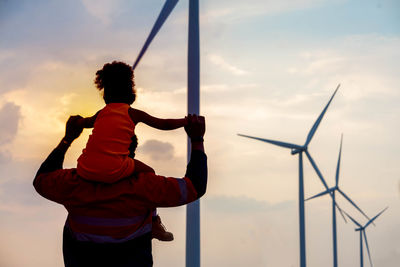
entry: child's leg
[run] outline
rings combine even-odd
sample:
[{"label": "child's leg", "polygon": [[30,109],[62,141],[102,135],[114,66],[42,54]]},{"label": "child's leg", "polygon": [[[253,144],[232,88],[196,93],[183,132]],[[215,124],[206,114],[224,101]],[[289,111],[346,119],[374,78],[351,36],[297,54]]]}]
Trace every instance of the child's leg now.
[{"label": "child's leg", "polygon": [[172,241],[174,238],[172,233],[171,232],[167,232],[165,226],[162,224],[160,216],[157,215],[157,212],[155,208],[152,215],[152,237],[157,239],[161,241]]}]

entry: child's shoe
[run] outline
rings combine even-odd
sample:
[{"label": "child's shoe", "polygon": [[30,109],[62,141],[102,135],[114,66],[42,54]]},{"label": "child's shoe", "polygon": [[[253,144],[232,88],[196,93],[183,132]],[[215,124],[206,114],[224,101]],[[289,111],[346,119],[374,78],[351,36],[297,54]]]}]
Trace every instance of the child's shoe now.
[{"label": "child's shoe", "polygon": [[172,233],[171,232],[167,232],[165,226],[162,224],[161,219],[158,215],[154,216],[153,215],[152,228],[152,237],[161,241],[172,241],[174,238]]}]

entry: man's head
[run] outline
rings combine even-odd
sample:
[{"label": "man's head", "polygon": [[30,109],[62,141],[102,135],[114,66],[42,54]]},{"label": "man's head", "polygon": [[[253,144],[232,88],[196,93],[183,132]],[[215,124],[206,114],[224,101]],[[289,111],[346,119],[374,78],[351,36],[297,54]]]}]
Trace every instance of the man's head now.
[{"label": "man's head", "polygon": [[134,80],[134,74],[131,66],[125,63],[121,62],[113,61],[112,63],[108,63],[104,65],[102,69],[98,70],[96,73],[95,84],[99,91],[103,90],[103,98],[106,104],[113,103],[126,103],[130,105],[135,101],[136,97],[135,85]]}]

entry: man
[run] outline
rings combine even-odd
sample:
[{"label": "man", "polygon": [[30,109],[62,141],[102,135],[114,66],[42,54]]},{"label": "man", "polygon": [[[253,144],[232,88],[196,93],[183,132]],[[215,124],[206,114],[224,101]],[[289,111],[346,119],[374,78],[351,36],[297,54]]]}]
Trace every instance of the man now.
[{"label": "man", "polygon": [[[65,206],[68,212],[68,216],[64,227],[63,242],[63,248],[64,262],[66,267],[91,266],[152,266],[151,237],[152,212],[158,207],[172,207],[186,204],[203,196],[206,190],[207,180],[207,158],[204,152],[203,138],[205,131],[205,117],[189,116],[189,124],[184,128],[191,140],[191,159],[187,167],[185,177],[181,179],[163,177],[151,172],[139,173],[112,184],[99,183],[85,180],[77,175],[76,169],[62,169],[65,154],[71,144],[81,133],[84,129],[78,124],[79,116],[71,116],[67,122],[65,135],[61,141],[42,164],[37,173],[33,183],[36,190],[42,196]],[[137,146],[133,143],[130,149],[132,155]]]}]

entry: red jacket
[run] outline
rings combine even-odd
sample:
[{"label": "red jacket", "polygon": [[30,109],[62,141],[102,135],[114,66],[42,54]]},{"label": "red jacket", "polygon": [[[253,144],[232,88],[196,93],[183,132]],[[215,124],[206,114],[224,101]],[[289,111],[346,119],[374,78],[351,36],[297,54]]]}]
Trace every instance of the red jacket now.
[{"label": "red jacket", "polygon": [[42,196],[65,206],[69,214],[66,224],[70,227],[76,239],[82,241],[90,241],[98,243],[110,242],[117,243],[129,240],[151,231],[152,211],[157,207],[172,207],[186,204],[197,199],[198,195],[190,179],[186,177],[181,179],[159,176],[153,173],[141,173],[136,177],[129,177],[112,184],[98,183],[85,180],[78,176],[75,169],[61,169],[50,172],[38,174],[34,182],[35,189]]}]

